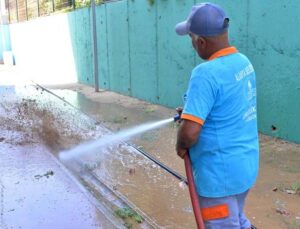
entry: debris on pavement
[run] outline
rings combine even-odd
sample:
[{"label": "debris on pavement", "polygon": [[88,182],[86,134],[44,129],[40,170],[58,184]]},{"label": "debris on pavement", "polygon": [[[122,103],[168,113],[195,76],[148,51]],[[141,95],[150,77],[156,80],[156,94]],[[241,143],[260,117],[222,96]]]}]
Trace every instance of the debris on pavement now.
[{"label": "debris on pavement", "polygon": [[184,190],[185,188],[186,190],[187,184],[184,182],[186,181],[182,181],[179,183],[179,187]]},{"label": "debris on pavement", "polygon": [[54,175],[54,172],[51,170],[42,175],[37,175],[33,176],[37,179],[41,179],[39,178],[45,177],[49,178],[49,177]]},{"label": "debris on pavement", "polygon": [[286,189],[285,192],[289,194],[296,194],[296,191],[294,190]]},{"label": "debris on pavement", "polygon": [[281,214],[279,215],[290,216],[290,214],[286,209],[282,208],[276,208],[276,213],[277,213]]}]

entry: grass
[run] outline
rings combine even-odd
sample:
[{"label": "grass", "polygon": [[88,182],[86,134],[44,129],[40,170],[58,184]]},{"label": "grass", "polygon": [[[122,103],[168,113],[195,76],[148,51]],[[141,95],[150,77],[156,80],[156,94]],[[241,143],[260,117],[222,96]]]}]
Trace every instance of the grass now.
[{"label": "grass", "polygon": [[117,117],[114,117],[111,121],[112,123],[117,124],[122,124],[126,122],[127,122],[127,117],[115,116]]},{"label": "grass", "polygon": [[299,196],[300,194],[300,183],[294,183],[291,185],[291,189],[295,191]]},{"label": "grass", "polygon": [[279,191],[284,192],[287,190],[293,190],[296,194],[300,195],[300,183],[298,182],[296,182],[294,183],[289,186],[287,186],[282,183],[278,184],[277,187]]},{"label": "grass", "polygon": [[145,113],[152,113],[156,111],[156,108],[154,107],[148,106],[150,107],[146,107],[144,110]]},{"label": "grass", "polygon": [[136,223],[142,223],[144,221],[143,217],[136,212],[132,209],[128,207],[123,207],[125,208],[120,208],[114,211],[116,215],[124,220],[125,220],[125,222],[124,226],[128,228],[132,228],[134,226],[129,222],[126,220],[132,220]]}]

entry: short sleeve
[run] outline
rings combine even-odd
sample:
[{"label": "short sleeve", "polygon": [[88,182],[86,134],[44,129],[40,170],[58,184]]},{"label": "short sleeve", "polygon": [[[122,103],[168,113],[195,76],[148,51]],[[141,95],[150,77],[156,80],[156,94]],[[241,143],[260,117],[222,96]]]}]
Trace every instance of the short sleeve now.
[{"label": "short sleeve", "polygon": [[218,89],[216,84],[213,79],[213,77],[209,74],[200,70],[196,71],[194,70],[191,77],[186,95],[184,108],[181,118],[193,121],[203,125],[207,117],[212,109],[215,102],[216,97]]}]

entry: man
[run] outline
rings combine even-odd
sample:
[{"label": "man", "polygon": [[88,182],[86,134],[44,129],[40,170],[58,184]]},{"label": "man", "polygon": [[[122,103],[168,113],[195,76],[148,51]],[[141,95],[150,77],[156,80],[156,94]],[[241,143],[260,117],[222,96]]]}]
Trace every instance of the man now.
[{"label": "man", "polygon": [[182,120],[178,132],[176,149],[179,156],[183,158],[189,152],[191,159],[195,183],[199,197],[202,214],[206,229],[217,229],[221,228],[244,229],[251,228],[251,224],[244,214],[245,199],[250,188],[254,185],[258,172],[258,163],[259,157],[256,106],[256,82],[254,69],[249,60],[234,47],[230,46],[228,38],[229,19],[221,7],[211,3],[203,3],[193,7],[186,21],[176,25],[176,32],[180,35],[190,35],[193,46],[201,58],[208,61],[197,66],[192,72],[187,92],[185,96],[185,105],[181,116]]}]

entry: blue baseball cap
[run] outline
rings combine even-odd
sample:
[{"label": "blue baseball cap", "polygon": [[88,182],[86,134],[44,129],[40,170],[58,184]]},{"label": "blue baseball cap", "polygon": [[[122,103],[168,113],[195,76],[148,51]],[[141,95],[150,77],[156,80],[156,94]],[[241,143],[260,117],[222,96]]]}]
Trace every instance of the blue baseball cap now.
[{"label": "blue baseball cap", "polygon": [[202,36],[215,36],[223,33],[228,30],[229,24],[229,19],[226,15],[225,11],[219,6],[215,4],[206,2],[208,3],[202,3],[198,5],[193,6],[187,20],[177,24],[175,28],[177,35],[186,35],[190,33],[190,32],[197,35]]}]

